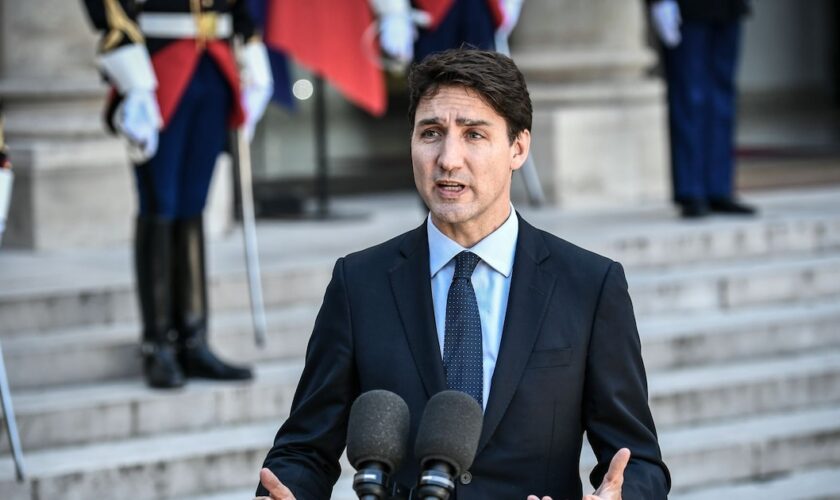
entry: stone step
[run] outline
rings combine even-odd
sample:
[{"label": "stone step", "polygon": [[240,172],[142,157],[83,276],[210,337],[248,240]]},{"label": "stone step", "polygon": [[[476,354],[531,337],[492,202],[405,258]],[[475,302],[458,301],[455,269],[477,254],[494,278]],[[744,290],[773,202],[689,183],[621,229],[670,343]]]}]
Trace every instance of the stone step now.
[{"label": "stone step", "polygon": [[[18,389],[113,380],[141,376],[141,362],[138,349],[140,326],[131,321],[113,324],[59,329],[48,332],[33,332],[29,335],[21,335],[2,341],[10,383],[13,389]],[[266,314],[268,336],[265,348],[257,348],[254,341],[252,321],[249,313],[244,310],[220,312],[211,317],[210,341],[220,356],[232,361],[249,362],[270,359],[285,359],[303,356],[318,308],[311,305],[292,305],[287,307],[269,309]]]},{"label": "stone step", "polygon": [[729,484],[696,489],[692,491],[670,495],[671,500],[713,500],[725,498],[755,498],[765,500],[835,500],[840,498],[840,469],[840,465],[832,468],[821,468],[810,470],[794,471],[790,473],[761,478],[754,481]]},{"label": "stone step", "polygon": [[778,304],[807,303],[811,301],[840,299],[840,255],[832,254],[824,256],[716,263],[707,263],[687,268],[628,272],[628,280],[636,314],[642,317],[658,313],[676,313],[724,310],[734,310]]},{"label": "stone step", "polygon": [[[28,451],[153,436],[157,434],[187,432],[270,419],[279,420],[287,415],[303,366],[302,360],[257,364],[254,382],[220,382],[192,380],[184,387],[176,390],[153,390],[146,387],[142,380],[137,378],[124,381],[22,391],[14,394],[15,413],[23,449]],[[9,446],[5,439],[0,444],[0,453],[9,453]]]},{"label": "stone step", "polygon": [[[737,259],[777,258],[781,256],[825,255],[840,251],[840,190],[824,190],[763,197],[761,217],[742,219],[712,218],[692,224],[676,219],[662,207],[633,209],[620,213],[567,213],[552,209],[537,210],[521,207],[524,214],[532,223],[624,263],[630,270],[695,265],[699,263]],[[126,247],[42,253],[1,251],[0,261],[0,338],[52,328],[133,320],[136,316],[130,250]],[[261,222],[259,226],[263,270],[267,304],[279,304],[320,299],[331,267],[337,257],[385,240],[420,223],[423,217],[413,196],[375,202],[386,207],[368,217],[337,222]],[[208,246],[212,286],[210,297],[215,310],[238,308],[248,304],[240,234],[237,230]],[[348,206],[358,211],[372,208],[360,203]]]},{"label": "stone step", "polygon": [[[643,316],[654,313],[664,313],[737,309],[771,304],[792,303],[840,298],[840,255],[711,263],[676,269],[628,270],[629,289],[638,315]],[[137,317],[134,292],[129,283],[121,285],[80,288],[67,284],[62,288],[15,294],[0,292],[0,334],[3,340],[58,328],[132,321]],[[268,307],[302,303],[319,304],[331,273],[333,258],[320,258],[263,267],[265,302]],[[231,273],[212,279],[210,294],[213,313],[234,310],[245,310],[249,307],[247,286],[244,274]]]},{"label": "stone step", "polygon": [[260,464],[272,442],[280,421],[269,421],[256,424],[233,426],[190,433],[163,435],[29,453],[25,456],[30,478],[25,484],[15,483],[12,461],[5,457],[0,461],[0,498],[7,500],[42,498],[60,498],[64,500],[86,500],[98,498],[124,498],[145,499],[174,498],[257,484]]},{"label": "stone step", "polygon": [[800,469],[840,465],[840,406],[834,406],[744,418],[731,422],[723,422],[660,432],[660,441],[665,461],[671,471],[675,491],[741,480],[748,480]]},{"label": "stone step", "polygon": [[[73,280],[72,271],[55,283],[40,286],[20,287],[16,290],[0,290],[0,338],[5,339],[17,336],[26,336],[58,328],[107,324],[136,320],[138,306],[133,284],[127,273],[130,268],[128,253],[108,263],[109,270],[100,270],[98,276],[88,276],[84,282]],[[335,257],[303,257],[293,261],[262,264],[263,293],[265,303],[268,307],[306,302],[320,302],[331,274]],[[208,296],[212,312],[250,308],[247,280],[244,270],[224,270],[210,275]],[[123,273],[122,265],[125,265],[125,277]]]},{"label": "stone step", "polygon": [[840,302],[832,300],[827,302],[810,302],[805,304],[779,305],[741,310],[717,312],[712,311],[690,314],[642,315],[638,318],[638,323],[646,369],[651,370],[691,366],[752,358],[780,356],[823,349],[840,348]]},{"label": "stone step", "polygon": [[[208,381],[192,381],[185,388],[173,391],[157,391],[146,388],[140,379],[15,392],[14,397],[16,415],[24,449],[32,450],[131,438],[183,431],[188,432],[231,424],[286,417],[303,364],[302,359],[257,364],[255,381],[251,383],[216,383]],[[758,414],[840,403],[840,349],[788,357],[678,370],[654,371],[649,374],[649,397],[657,425],[662,429]],[[9,452],[7,443],[0,440],[0,452]],[[65,432],[69,425],[73,432]]]},{"label": "stone step", "polygon": [[[744,310],[673,315],[658,314],[638,317],[646,366],[650,369],[686,366],[755,356],[776,355],[840,346],[840,303],[831,302],[798,304]],[[131,321],[117,324],[67,328],[16,336],[2,341],[11,387],[17,389],[101,381],[140,376],[140,360],[137,347],[140,327]],[[254,346],[250,313],[244,310],[218,312],[211,317],[211,342],[221,355],[232,360],[250,362],[303,356],[317,311],[315,303],[274,308],[267,310],[268,344],[263,350]]]},{"label": "stone step", "polygon": [[[840,465],[833,468],[823,468],[779,474],[775,474],[768,478],[761,478],[724,485],[697,488],[686,492],[680,491],[679,485],[675,485],[676,492],[669,495],[670,500],[715,500],[735,498],[750,498],[766,500],[840,500],[840,482],[835,478],[840,477]],[[256,487],[251,486],[217,493],[185,498],[180,500],[240,500],[252,498]],[[335,485],[331,500],[358,500],[352,489],[352,471],[345,471]],[[585,493],[592,490],[588,482],[588,470],[581,470],[581,481]]]},{"label": "stone step", "polygon": [[623,215],[605,213],[577,215],[567,213],[565,217],[539,212],[529,214],[529,221],[586,248],[619,261],[631,268],[665,267],[684,266],[704,262],[746,259],[759,259],[789,255],[824,254],[838,251],[840,247],[840,203],[830,198],[839,196],[840,192],[833,192],[826,197],[818,196],[796,206],[795,200],[777,200],[782,206],[776,207],[764,205],[762,215],[757,218],[728,218],[716,217],[674,224],[672,218],[662,215],[662,210],[630,211]]},{"label": "stone step", "polygon": [[[115,442],[28,453],[27,460],[30,478],[26,484],[16,484],[11,460],[7,455],[0,459],[0,497],[9,500],[40,498],[60,498],[67,500],[98,498],[178,498],[255,487],[260,465],[277,429],[278,420],[195,432],[132,439]],[[706,486],[713,480],[719,483],[754,479],[806,468],[835,467],[840,463],[840,406],[746,418],[742,420],[661,432],[660,438],[666,463],[670,466],[676,491]],[[591,454],[585,454],[581,468],[588,471],[592,467]],[[345,462],[345,478],[351,472]]]},{"label": "stone step", "polygon": [[[249,500],[253,498],[256,488],[257,481],[256,480],[252,486],[233,489],[219,492],[203,494],[203,495],[182,497],[180,500]],[[331,500],[335,500],[337,498],[334,494]],[[351,498],[351,500],[359,500],[356,498]]]},{"label": "stone step", "polygon": [[840,348],[835,350],[769,359],[649,373],[649,400],[658,430],[689,426],[707,422],[725,420],[831,404],[840,405]]}]

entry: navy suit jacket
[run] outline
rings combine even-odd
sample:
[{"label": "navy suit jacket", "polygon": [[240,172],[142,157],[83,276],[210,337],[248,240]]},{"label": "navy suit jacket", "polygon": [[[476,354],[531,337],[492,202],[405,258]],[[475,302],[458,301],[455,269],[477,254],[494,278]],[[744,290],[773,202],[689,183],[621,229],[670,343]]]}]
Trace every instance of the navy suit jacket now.
[{"label": "navy suit jacket", "polygon": [[[457,482],[457,500],[525,499],[528,494],[549,495],[556,500],[582,498],[579,463],[584,430],[599,461],[589,479],[598,486],[616,450],[627,446],[633,454],[625,473],[624,500],[666,498],[671,483],[663,462],[647,400],[647,387],[636,324],[621,265],[532,227],[521,219],[503,334],[470,483]],[[347,421],[351,404],[360,393],[375,389],[389,390],[404,398],[411,412],[410,445],[412,449],[420,417],[430,396],[447,388],[433,313],[426,227],[421,226],[392,240],[338,260],[308,346],[305,367],[293,401],[290,417],[281,427],[264,463],[302,500],[328,499],[340,472],[339,458],[345,446]],[[414,485],[420,469],[415,457],[408,456],[394,478],[406,486]]]}]

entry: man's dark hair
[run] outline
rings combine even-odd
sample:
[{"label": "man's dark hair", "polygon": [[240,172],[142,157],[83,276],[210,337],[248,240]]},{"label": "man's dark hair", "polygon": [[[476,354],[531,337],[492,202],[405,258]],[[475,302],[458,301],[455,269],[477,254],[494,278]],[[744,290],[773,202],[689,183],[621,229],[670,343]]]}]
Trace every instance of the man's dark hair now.
[{"label": "man's dark hair", "polygon": [[412,67],[408,75],[409,101],[409,125],[414,126],[416,110],[421,99],[434,96],[443,86],[462,86],[475,92],[506,121],[509,139],[511,144],[523,130],[530,130],[532,123],[532,106],[526,83],[522,74],[510,58],[496,52],[462,48],[454,49],[430,55]]}]

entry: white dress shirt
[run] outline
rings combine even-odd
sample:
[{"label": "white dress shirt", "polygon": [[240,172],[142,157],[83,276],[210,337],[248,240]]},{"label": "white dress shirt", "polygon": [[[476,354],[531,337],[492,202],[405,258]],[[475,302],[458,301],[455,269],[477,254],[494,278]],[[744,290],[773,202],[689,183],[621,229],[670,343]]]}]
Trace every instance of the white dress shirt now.
[{"label": "white dress shirt", "polygon": [[435,321],[440,350],[443,353],[447,299],[455,268],[455,256],[466,249],[479,256],[481,260],[475,268],[471,280],[476,296],[482,332],[483,372],[483,404],[485,409],[489,396],[491,382],[499,352],[509,293],[518,233],[518,219],[512,206],[510,214],[506,221],[495,231],[470,248],[464,248],[446,236],[435,226],[430,217],[427,218],[427,228],[430,256],[430,271]]}]

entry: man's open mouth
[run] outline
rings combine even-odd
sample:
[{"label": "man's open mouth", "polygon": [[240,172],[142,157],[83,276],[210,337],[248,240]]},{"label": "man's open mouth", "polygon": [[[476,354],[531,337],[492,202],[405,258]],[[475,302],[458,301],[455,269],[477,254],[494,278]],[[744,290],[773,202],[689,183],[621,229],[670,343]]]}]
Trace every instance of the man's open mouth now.
[{"label": "man's open mouth", "polygon": [[464,184],[453,181],[437,181],[436,186],[444,191],[451,192],[457,192],[465,188]]}]

